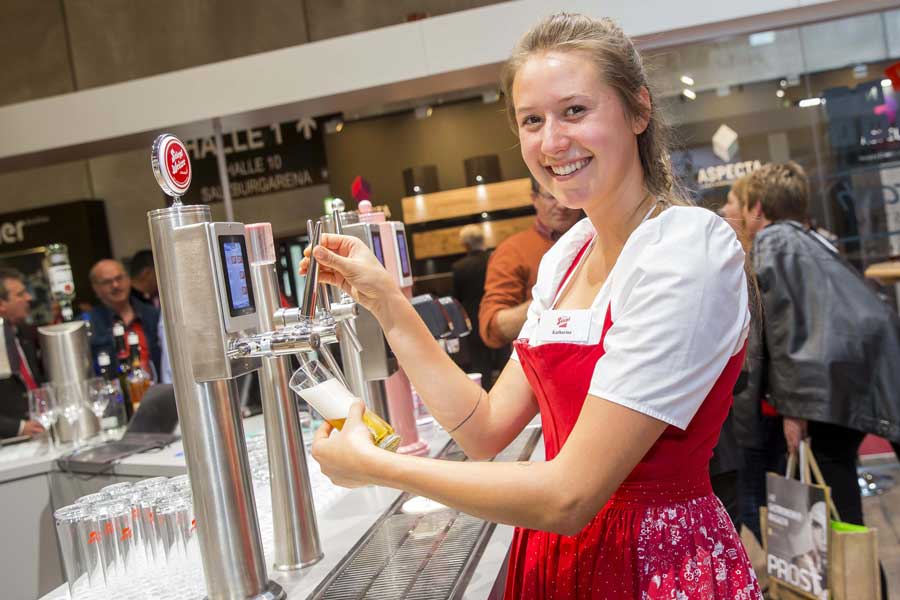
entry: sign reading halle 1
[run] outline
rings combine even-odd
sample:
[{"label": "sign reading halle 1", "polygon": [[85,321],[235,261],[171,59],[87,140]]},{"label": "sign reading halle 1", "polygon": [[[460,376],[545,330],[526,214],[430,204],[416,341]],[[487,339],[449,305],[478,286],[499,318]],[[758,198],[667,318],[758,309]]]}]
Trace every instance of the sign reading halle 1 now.
[{"label": "sign reading halle 1", "polygon": [[[318,121],[309,117],[297,120],[263,127],[236,131],[223,134],[223,143],[232,200],[328,183],[328,175],[322,130]],[[185,203],[207,203],[219,202],[223,199],[216,156],[215,137],[185,141],[191,164],[193,185],[184,195]]]}]

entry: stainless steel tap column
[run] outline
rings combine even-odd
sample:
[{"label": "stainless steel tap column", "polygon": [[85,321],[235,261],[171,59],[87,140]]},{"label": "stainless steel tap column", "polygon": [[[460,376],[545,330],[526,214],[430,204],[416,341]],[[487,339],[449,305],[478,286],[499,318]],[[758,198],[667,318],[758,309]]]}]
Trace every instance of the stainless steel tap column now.
[{"label": "stainless steel tap column", "polygon": [[208,206],[184,206],[177,202],[170,208],[151,211],[148,216],[162,309],[186,460],[192,488],[208,598],[215,600],[275,599],[285,597],[279,585],[268,581],[255,507],[244,435],[237,404],[237,391],[234,379],[223,378],[198,383],[195,377],[195,345],[204,343],[189,326],[192,312],[217,309],[203,305],[194,294],[197,290],[188,271],[192,261],[198,263],[208,259],[201,248],[178,246],[176,234],[187,226],[211,221]]},{"label": "stainless steel tap column", "polygon": [[[289,356],[262,358],[262,367],[259,374],[270,474],[275,546],[274,569],[282,571],[295,570],[318,562],[323,557],[319,536],[296,400],[289,384],[292,371]],[[275,265],[276,258],[270,223],[260,223],[246,226],[251,279],[255,294],[260,331],[271,331],[277,328],[273,314],[280,308],[278,283]]]}]

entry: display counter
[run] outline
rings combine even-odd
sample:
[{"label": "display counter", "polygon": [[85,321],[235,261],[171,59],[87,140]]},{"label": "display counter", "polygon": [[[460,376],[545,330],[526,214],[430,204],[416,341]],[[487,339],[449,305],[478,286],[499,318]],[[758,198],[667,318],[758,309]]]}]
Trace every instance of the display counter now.
[{"label": "display counter", "polygon": [[[134,481],[148,477],[178,475],[186,471],[181,442],[177,442],[161,450],[132,456],[115,464],[104,474],[91,474],[60,471],[53,455],[42,442],[30,442],[0,449],[0,502],[5,511],[2,529],[3,539],[16,541],[3,545],[0,572],[5,584],[4,596],[11,598],[32,598],[44,596],[47,600],[64,600],[66,596],[52,513],[54,509],[73,502],[79,497],[117,481]],[[398,498],[398,490],[372,486],[352,490],[336,487],[321,474],[315,461],[309,460],[310,474],[324,558],[316,564],[299,571],[284,573],[271,568],[273,554],[271,532],[261,531],[270,577],[283,586],[290,598],[307,598],[358,543],[360,539]],[[505,559],[513,528],[498,525],[492,532],[462,597],[475,599],[489,597]],[[441,450],[450,439],[442,429],[420,431],[429,444],[432,456]],[[247,437],[260,434],[263,429],[262,416],[256,416],[243,421]],[[540,441],[531,454],[535,457],[543,457],[543,445]],[[267,503],[257,501],[261,511]]]}]

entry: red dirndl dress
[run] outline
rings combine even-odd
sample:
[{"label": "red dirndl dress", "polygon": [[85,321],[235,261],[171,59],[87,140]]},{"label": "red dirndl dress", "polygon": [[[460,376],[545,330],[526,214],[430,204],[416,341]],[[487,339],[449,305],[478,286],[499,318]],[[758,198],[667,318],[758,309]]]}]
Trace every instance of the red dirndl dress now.
[{"label": "red dirndl dress", "polygon": [[[517,527],[511,546],[505,594],[506,600],[535,599],[660,599],[685,600],[704,599],[755,600],[763,598],[746,552],[724,507],[712,491],[707,465],[732,401],[732,391],[744,358],[743,350],[731,358],[685,431],[669,426],[602,509],[577,535],[569,536]],[[515,341],[516,353],[539,403],[547,461],[553,459],[564,444],[582,409],[597,360],[604,354],[603,341],[613,322],[608,308],[600,340],[596,346],[566,343],[549,343],[530,348],[527,340]]]}]

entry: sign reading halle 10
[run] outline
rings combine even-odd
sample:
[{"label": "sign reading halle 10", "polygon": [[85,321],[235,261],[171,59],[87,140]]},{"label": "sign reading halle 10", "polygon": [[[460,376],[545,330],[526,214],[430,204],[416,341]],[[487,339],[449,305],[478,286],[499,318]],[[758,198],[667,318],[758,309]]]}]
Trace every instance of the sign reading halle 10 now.
[{"label": "sign reading halle 10", "polygon": [[[268,126],[231,132],[223,134],[223,144],[232,199],[238,199],[328,183],[328,175],[322,130],[317,119],[302,118],[298,120]],[[185,203],[215,203],[223,200],[217,164],[215,138],[210,137],[185,141],[184,145],[191,163],[193,184],[183,197]]]}]

